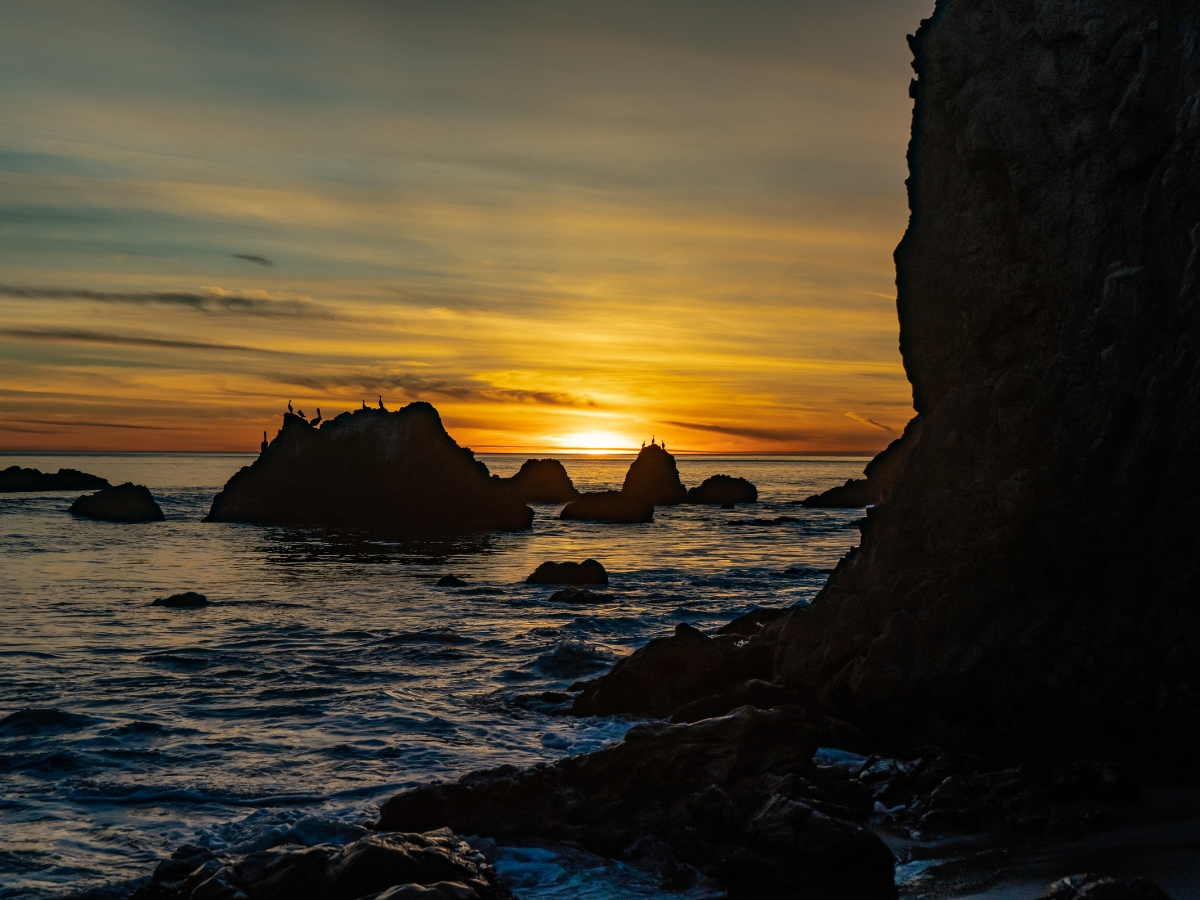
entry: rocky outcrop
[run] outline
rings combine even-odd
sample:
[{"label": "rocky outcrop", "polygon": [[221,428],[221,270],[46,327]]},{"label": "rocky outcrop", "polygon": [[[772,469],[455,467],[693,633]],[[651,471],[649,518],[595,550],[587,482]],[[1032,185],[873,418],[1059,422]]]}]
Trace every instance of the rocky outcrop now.
[{"label": "rocky outcrop", "polygon": [[397,795],[384,804],[375,828],[387,831],[421,830],[440,827],[507,840],[536,836],[575,841],[590,850],[611,857],[637,857],[640,848],[659,846],[657,858],[674,869],[677,890],[688,887],[680,869],[691,868],[749,896],[783,895],[803,900],[834,897],[863,900],[894,897],[891,851],[862,823],[870,807],[869,792],[846,781],[819,785],[812,753],[832,735],[795,708],[766,711],[747,709],[692,725],[639,725],[629,731],[623,742],[592,753],[520,770],[512,766],[470,773],[456,782],[427,785]]},{"label": "rocky outcrop", "polygon": [[654,504],[648,499],[627,494],[621,491],[586,492],[577,500],[567,504],[560,513],[560,519],[568,520],[592,521],[631,524],[647,523],[653,520]]},{"label": "rocky outcrop", "polygon": [[579,498],[580,493],[574,486],[563,464],[556,459],[528,459],[516,474],[502,481],[524,502],[555,503],[567,503]]},{"label": "rocky outcrop", "polygon": [[504,487],[469,450],[458,446],[446,432],[435,408],[419,401],[394,412],[366,408],[342,414],[316,428],[296,415],[285,414],[282,429],[257,460],[234,475],[214,500],[206,521],[345,526],[413,537],[524,529],[531,526],[533,511]]},{"label": "rocky outcrop", "polygon": [[253,897],[257,900],[405,900],[512,900],[512,895],[480,853],[446,830],[421,834],[369,835],[343,847],[327,844],[298,848],[282,847],[254,852],[232,862],[205,848],[186,844],[157,866],[150,882],[137,890],[130,900],[236,900]]},{"label": "rocky outcrop", "polygon": [[674,457],[657,444],[642,448],[628,470],[621,490],[623,494],[646,501],[655,506],[680,504],[687,501],[687,492],[681,481]]},{"label": "rocky outcrop", "polygon": [[609,581],[607,572],[602,564],[596,560],[588,558],[579,563],[547,561],[539,565],[536,570],[527,577],[526,583],[548,585],[607,585]]},{"label": "rocky outcrop", "polygon": [[715,504],[726,505],[756,502],[758,497],[757,487],[745,478],[718,474],[704,480],[701,485],[687,490],[686,502],[693,504]]},{"label": "rocky outcrop", "polygon": [[908,186],[912,218],[896,254],[901,350],[922,427],[886,500],[868,511],[861,547],[842,562],[810,609],[792,613],[778,629],[776,676],[821,708],[858,719],[879,735],[905,735],[1012,748],[1050,743],[1095,748],[1171,747],[1170,758],[1187,758],[1200,747],[1200,273],[1200,10],[1192,2],[1103,0],[1088,4],[1017,4],[992,0],[942,0],[912,40],[917,76]]},{"label": "rocky outcrop", "polygon": [[0,493],[71,490],[72,491],[93,491],[110,487],[109,480],[73,469],[60,469],[55,473],[43,473],[35,468],[23,468],[16,466],[11,466],[0,472]]},{"label": "rocky outcrop", "polygon": [[118,486],[105,488],[92,494],[80,496],[70,506],[68,512],[79,517],[119,523],[138,523],[164,520],[165,516],[150,492],[146,487],[128,482]]},{"label": "rocky outcrop", "polygon": [[893,489],[909,450],[918,442],[920,431],[920,416],[908,423],[901,437],[893,441],[866,465],[863,479],[849,479],[845,483],[804,499],[802,505],[812,508],[859,508],[873,505],[883,502]]}]

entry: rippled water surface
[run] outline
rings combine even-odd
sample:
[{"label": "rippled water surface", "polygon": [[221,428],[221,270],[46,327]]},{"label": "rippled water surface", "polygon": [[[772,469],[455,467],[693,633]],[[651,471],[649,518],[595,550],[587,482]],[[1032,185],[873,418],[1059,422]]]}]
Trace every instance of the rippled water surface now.
[{"label": "rippled water surface", "polygon": [[[607,525],[559,521],[557,506],[537,505],[533,532],[489,536],[448,546],[405,546],[319,530],[202,523],[213,495],[249,455],[143,455],[0,456],[0,466],[70,467],[151,487],[168,520],[162,523],[123,525],[77,520],[65,512],[75,493],[0,494],[0,718],[24,707],[55,711],[0,725],[0,897],[46,897],[144,875],[158,858],[183,841],[243,852],[284,841],[353,840],[380,802],[400,788],[502,762],[522,764],[592,749],[620,737],[629,723],[559,717],[539,695],[601,672],[620,656],[682,621],[709,629],[757,605],[782,606],[811,599],[838,558],[857,542],[857,510],[804,510],[800,499],[859,474],[865,459],[679,457],[679,470],[689,487],[718,472],[745,476],[758,485],[761,502],[752,506],[659,508],[651,525]],[[501,852],[500,866],[523,898],[648,896],[653,886],[618,865],[604,871],[527,849]],[[596,557],[609,569],[615,602],[583,607],[549,601],[553,588],[526,586],[523,579],[542,561]],[[563,459],[582,490],[619,487],[631,457]],[[199,590],[215,604],[197,611],[150,608],[151,600],[183,590]],[[513,474],[525,457],[481,456],[494,473]],[[466,588],[437,588],[435,581],[449,572],[469,582]]]}]

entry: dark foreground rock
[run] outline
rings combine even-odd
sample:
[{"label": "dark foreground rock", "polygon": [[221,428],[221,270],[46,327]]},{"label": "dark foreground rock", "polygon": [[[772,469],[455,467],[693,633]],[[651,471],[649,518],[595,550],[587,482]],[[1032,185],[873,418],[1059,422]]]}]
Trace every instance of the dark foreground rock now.
[{"label": "dark foreground rock", "polygon": [[181,847],[157,867],[150,883],[136,891],[130,900],[344,900],[511,900],[512,896],[480,853],[444,829],[423,834],[381,834],[368,836],[344,847],[325,844],[297,849],[284,847],[255,852],[234,861],[226,861],[207,849],[191,845]]},{"label": "dark foreground rock", "polygon": [[862,822],[870,802],[861,788],[838,789],[836,796],[810,779],[818,777],[811,760],[816,747],[831,739],[828,730],[808,722],[798,709],[744,710],[693,725],[641,725],[630,730],[624,741],[600,751],[522,770],[509,766],[467,774],[457,782],[429,785],[401,793],[383,804],[377,829],[388,831],[448,827],[460,833],[486,835],[501,840],[535,836],[575,841],[591,851],[616,858],[656,842],[681,866],[690,867],[748,897],[786,896],[803,900],[890,898],[894,896],[892,853]]},{"label": "dark foreground rock", "polygon": [[498,479],[491,478],[485,465],[447,435],[436,409],[420,401],[395,412],[368,408],[342,414],[316,428],[297,416],[286,413],[281,431],[253,464],[240,470],[214,499],[207,521],[349,526],[405,536],[420,537],[529,528],[534,513]]},{"label": "dark foreground rock", "polygon": [[580,493],[574,486],[563,464],[556,459],[528,459],[516,474],[502,481],[524,502],[559,503],[567,503],[579,498]]},{"label": "dark foreground rock", "polygon": [[619,491],[583,493],[578,500],[567,504],[560,514],[560,519],[632,524],[652,522],[654,513],[654,504],[646,499],[629,495]]},{"label": "dark foreground rock", "polygon": [[560,563],[552,561],[541,563],[536,570],[527,577],[526,583],[531,584],[562,585],[607,585],[609,581],[607,572],[601,563],[593,559],[587,559],[579,563],[573,562]]},{"label": "dark foreground rock", "polygon": [[80,517],[112,522],[133,523],[165,520],[165,516],[150,492],[146,487],[128,482],[118,486],[105,488],[95,493],[77,498],[68,510],[72,514]]},{"label": "dark foreground rock", "polygon": [[43,473],[35,468],[22,468],[15,465],[0,471],[0,493],[47,491],[69,490],[74,491],[93,491],[110,487],[109,480],[73,469],[60,469],[55,473]]},{"label": "dark foreground rock", "polygon": [[812,508],[862,508],[883,502],[893,489],[908,453],[919,439],[921,423],[919,417],[910,421],[901,437],[893,441],[867,464],[864,470],[865,479],[848,479],[845,484],[805,498],[801,505]]},{"label": "dark foreground rock", "polygon": [[1122,879],[1090,874],[1079,874],[1062,879],[1050,885],[1041,900],[1170,900],[1166,894],[1152,882],[1146,878]]},{"label": "dark foreground rock", "polygon": [[209,601],[205,595],[192,591],[172,595],[168,597],[154,600],[152,606],[172,608],[197,608],[209,605]]},{"label": "dark foreground rock", "polygon": [[693,504],[714,504],[725,505],[756,502],[758,497],[757,487],[745,478],[718,474],[705,479],[700,486],[688,489],[685,502]]}]

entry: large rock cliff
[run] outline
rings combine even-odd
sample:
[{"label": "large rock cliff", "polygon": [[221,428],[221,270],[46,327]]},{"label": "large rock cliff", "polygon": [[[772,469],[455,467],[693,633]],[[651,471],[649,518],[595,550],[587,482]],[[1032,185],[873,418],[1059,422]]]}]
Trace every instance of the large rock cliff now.
[{"label": "large rock cliff", "polygon": [[812,607],[789,616],[779,631],[776,676],[820,706],[893,735],[1020,745],[1029,742],[1195,745],[1200,734],[1200,338],[1200,5],[1180,0],[942,0],[913,38],[915,111],[909,157],[910,226],[896,253],[901,348],[921,428],[890,493],[865,519],[861,547],[841,563]]}]

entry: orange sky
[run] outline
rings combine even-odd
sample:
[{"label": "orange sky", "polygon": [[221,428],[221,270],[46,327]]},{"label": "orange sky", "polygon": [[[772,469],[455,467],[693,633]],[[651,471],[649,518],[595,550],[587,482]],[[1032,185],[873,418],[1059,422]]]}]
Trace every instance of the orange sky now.
[{"label": "orange sky", "polygon": [[904,154],[910,110],[905,32],[914,30],[925,4],[881,1],[860,3],[391,5],[262,7],[98,5],[15,4],[0,30],[0,372],[0,449],[253,450],[289,402],[327,418],[381,394],[390,408],[418,398],[435,403],[456,440],[478,450],[631,449],[654,434],[679,451],[873,453],[898,434],[912,411],[897,349],[892,251],[906,224]]}]

